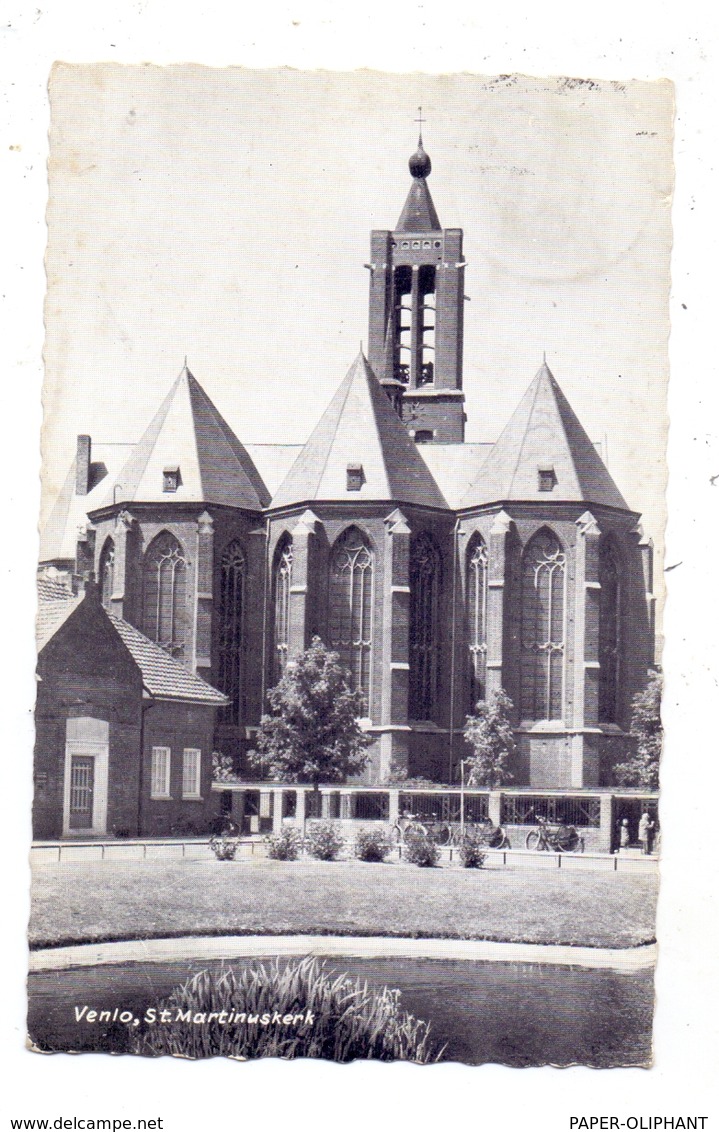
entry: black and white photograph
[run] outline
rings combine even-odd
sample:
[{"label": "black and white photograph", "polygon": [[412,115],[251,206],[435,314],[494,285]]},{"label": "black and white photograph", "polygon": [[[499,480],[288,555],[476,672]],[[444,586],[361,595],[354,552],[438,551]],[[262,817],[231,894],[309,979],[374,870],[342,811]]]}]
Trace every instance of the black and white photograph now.
[{"label": "black and white photograph", "polygon": [[50,77],[45,329],[27,1028],[31,1051],[254,1060],[267,1057],[608,1068],[651,1065],[661,840],[660,785],[668,352],[675,89],[670,81],[466,75],[56,63]]}]

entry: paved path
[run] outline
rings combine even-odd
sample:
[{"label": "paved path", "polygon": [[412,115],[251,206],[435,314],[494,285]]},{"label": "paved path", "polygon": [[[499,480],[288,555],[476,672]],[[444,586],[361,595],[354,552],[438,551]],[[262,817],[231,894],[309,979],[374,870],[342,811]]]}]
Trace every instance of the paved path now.
[{"label": "paved path", "polygon": [[32,951],[29,958],[29,971],[60,970],[68,968],[134,962],[163,962],[181,960],[208,960],[276,956],[304,956],[310,954],[326,957],[420,958],[459,960],[536,963],[592,968],[612,969],[628,973],[652,968],[656,961],[656,944],[627,949],[594,948],[553,945],[436,939],[401,939],[378,937],[296,936],[233,936],[143,940],[81,945]]}]

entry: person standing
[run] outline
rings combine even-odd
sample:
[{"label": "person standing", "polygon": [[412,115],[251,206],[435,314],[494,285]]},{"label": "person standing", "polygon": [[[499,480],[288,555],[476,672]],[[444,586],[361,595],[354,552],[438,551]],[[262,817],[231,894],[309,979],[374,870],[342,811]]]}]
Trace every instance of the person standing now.
[{"label": "person standing", "polygon": [[654,823],[651,819],[647,811],[642,813],[639,825],[638,832],[643,854],[649,855],[651,851],[651,847],[652,835],[654,827]]},{"label": "person standing", "polygon": [[619,842],[620,850],[628,848],[630,841],[629,826],[628,819],[625,818],[621,821],[619,833]]}]

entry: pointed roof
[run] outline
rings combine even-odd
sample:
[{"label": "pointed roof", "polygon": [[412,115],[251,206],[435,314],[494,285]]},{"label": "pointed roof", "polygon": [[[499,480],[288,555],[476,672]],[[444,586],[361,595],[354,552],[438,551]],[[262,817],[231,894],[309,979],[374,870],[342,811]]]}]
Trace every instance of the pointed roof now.
[{"label": "pointed roof", "polygon": [[[315,500],[334,501],[392,501],[417,504],[446,509],[447,503],[361,351],[272,501],[273,509]],[[347,465],[362,465],[362,484],[359,491],[347,491]]]},{"label": "pointed roof", "polygon": [[[193,502],[212,503],[258,511],[269,501],[269,494],[251,458],[185,364],[158,411],[117,477],[117,500],[126,504],[132,502]],[[163,474],[168,469],[179,469],[179,483],[176,491],[171,494],[163,491]],[[104,506],[114,503],[115,499],[110,494],[104,501]]]},{"label": "pointed roof", "polygon": [[[502,501],[589,502],[629,510],[626,503],[547,365],[545,360],[512,417],[483,464],[474,482],[462,499],[460,506],[464,508]],[[555,484],[551,492],[539,491],[539,470],[554,471]]]},{"label": "pointed roof", "polygon": [[441,231],[441,226],[426,180],[432,169],[431,161],[424,149],[421,132],[420,134],[417,150],[409,159],[409,169],[412,176],[412,184],[395,231],[400,232],[418,232]]},{"label": "pointed roof", "polygon": [[422,178],[414,178],[395,230],[397,232],[420,232],[441,231],[441,226],[426,180]]}]

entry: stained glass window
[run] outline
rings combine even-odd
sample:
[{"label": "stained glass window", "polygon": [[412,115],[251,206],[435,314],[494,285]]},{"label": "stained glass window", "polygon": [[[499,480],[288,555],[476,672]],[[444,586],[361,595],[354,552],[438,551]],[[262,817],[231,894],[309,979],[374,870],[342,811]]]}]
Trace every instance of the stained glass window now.
[{"label": "stained glass window", "polygon": [[521,629],[521,704],[522,718],[529,720],[561,720],[563,713],[563,684],[565,641],[565,581],[566,557],[556,537],[549,530],[540,530],[525,549],[522,566]]},{"label": "stained glass window", "polygon": [[617,722],[617,703],[620,627],[620,572],[616,553],[610,541],[605,541],[600,544],[599,553],[599,580],[601,588],[599,594],[599,701],[598,705],[599,721],[612,723]]},{"label": "stained glass window", "polygon": [[333,550],[330,563],[329,594],[329,645],[339,653],[342,663],[350,670],[353,689],[363,692],[369,713],[371,655],[372,651],[372,605],[374,557],[368,542],[358,528],[350,527],[338,540]]},{"label": "stained glass window", "polygon": [[470,710],[478,701],[486,699],[487,643],[487,611],[488,557],[486,545],[480,535],[475,535],[469,545],[467,555],[467,616],[468,644],[470,664]]},{"label": "stained glass window", "polygon": [[143,630],[146,636],[159,644],[175,657],[183,658],[187,625],[186,604],[186,562],[179,541],[165,530],[151,544],[145,556],[143,568]]},{"label": "stained glass window", "polygon": [[409,717],[416,720],[432,720],[437,710],[439,655],[438,624],[441,563],[439,552],[431,536],[422,532],[412,544],[410,563],[410,656]]},{"label": "stained glass window", "polygon": [[241,692],[244,592],[246,561],[242,546],[234,540],[224,550],[220,565],[220,587],[218,608],[219,628],[218,672],[218,688],[228,696],[230,703],[221,711],[224,722],[238,724],[241,713]]}]

